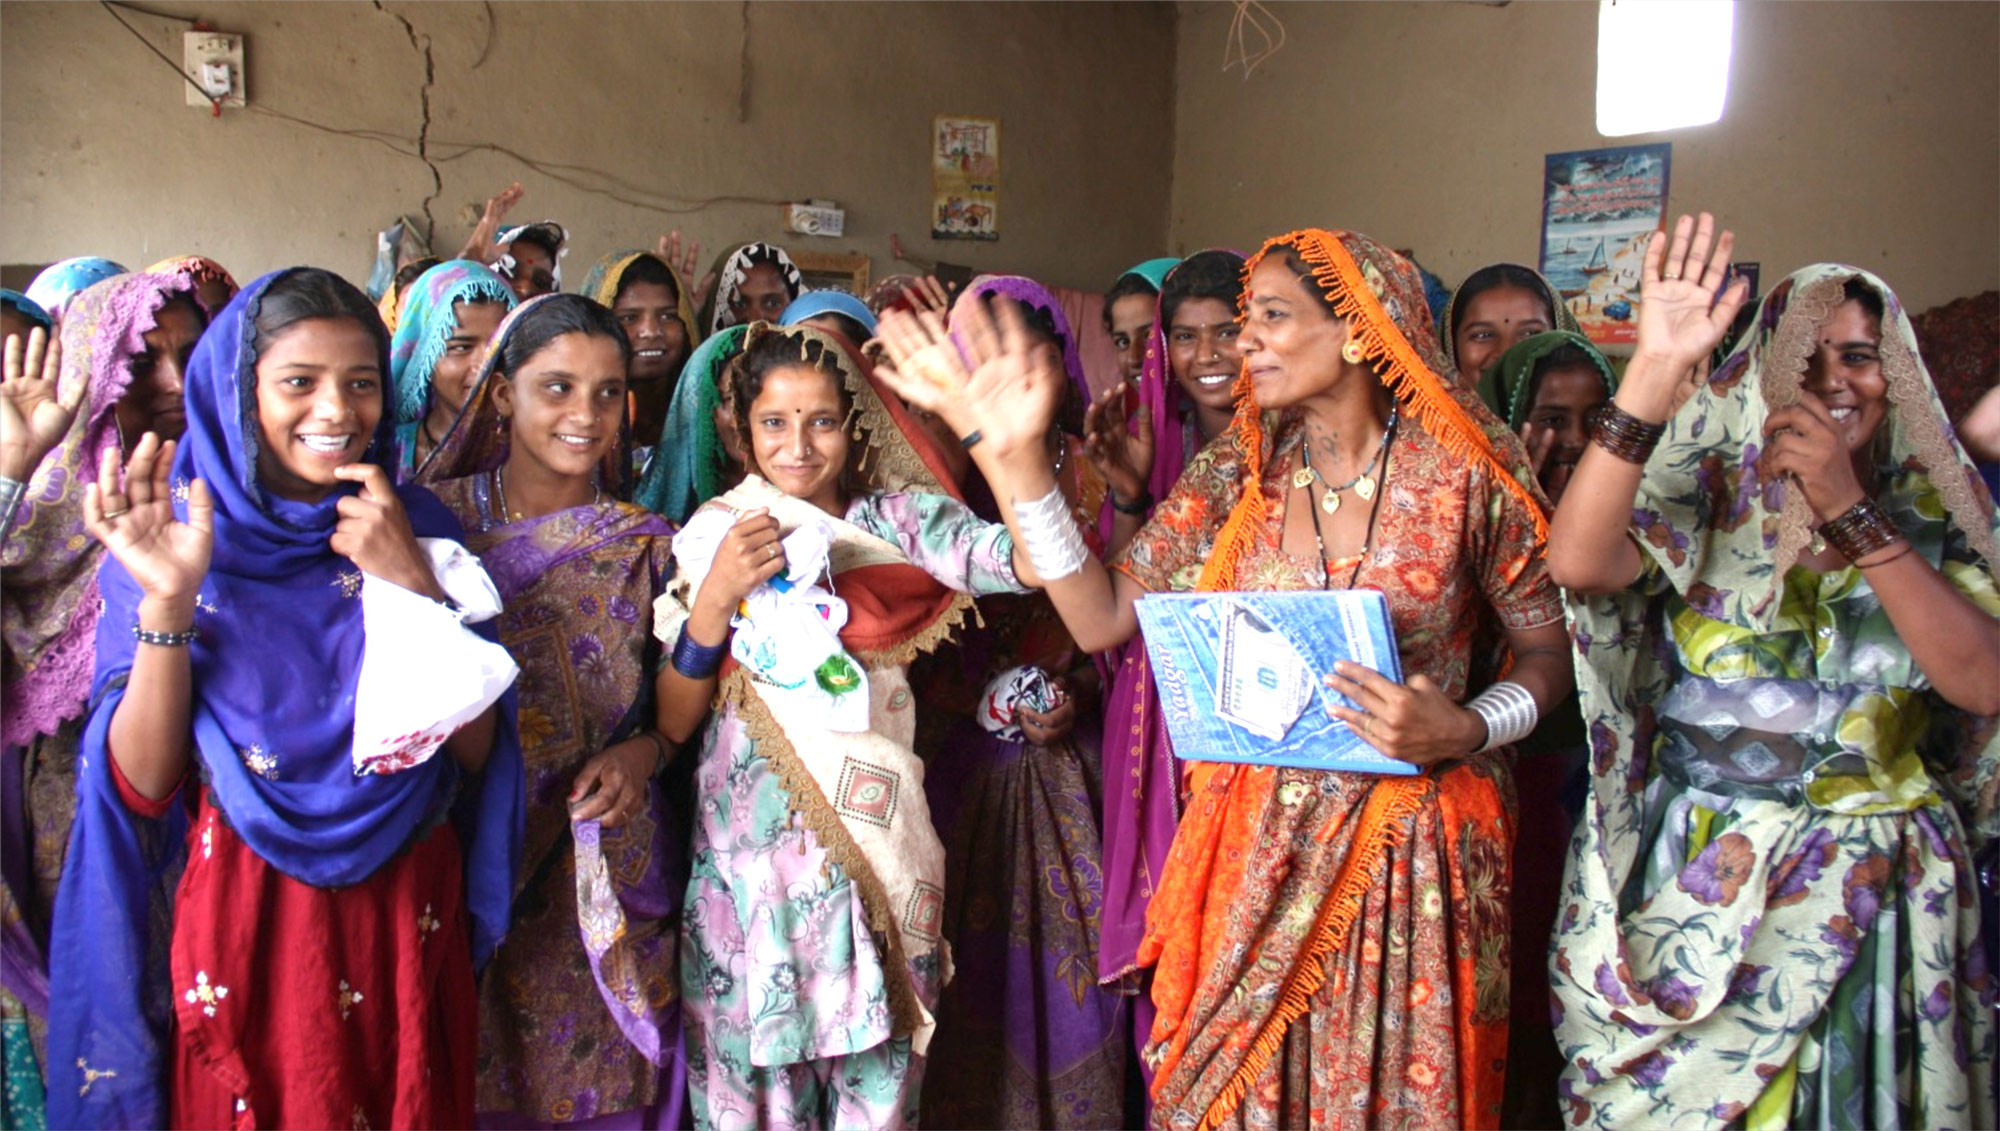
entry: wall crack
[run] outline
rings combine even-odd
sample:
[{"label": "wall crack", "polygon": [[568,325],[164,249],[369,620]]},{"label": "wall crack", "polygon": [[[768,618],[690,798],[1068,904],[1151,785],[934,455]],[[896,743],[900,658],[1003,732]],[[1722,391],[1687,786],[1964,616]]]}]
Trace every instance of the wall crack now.
[{"label": "wall crack", "polygon": [[431,37],[427,34],[420,34],[408,18],[386,7],[382,0],[374,0],[374,7],[395,19],[401,24],[412,47],[423,59],[424,79],[420,91],[420,122],[416,138],[417,155],[426,165],[431,175],[432,189],[422,202],[421,209],[426,229],[424,234],[426,245],[431,242],[435,233],[435,220],[431,208],[442,193],[442,177],[440,168],[428,153],[428,135],[431,124],[431,94],[435,79],[435,65]]}]

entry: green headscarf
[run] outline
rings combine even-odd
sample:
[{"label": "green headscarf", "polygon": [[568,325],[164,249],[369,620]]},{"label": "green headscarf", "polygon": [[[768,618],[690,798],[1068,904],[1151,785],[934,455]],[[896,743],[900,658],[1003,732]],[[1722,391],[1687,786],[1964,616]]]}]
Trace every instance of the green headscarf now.
[{"label": "green headscarf", "polygon": [[1167,273],[1181,261],[1176,257],[1160,257],[1147,260],[1132,267],[1119,276],[1120,281],[1127,276],[1136,276],[1148,282],[1156,293],[1162,288]]},{"label": "green headscarf", "polygon": [[1564,346],[1578,347],[1602,376],[1607,400],[1617,390],[1617,376],[1609,361],[1581,334],[1563,330],[1551,330],[1527,338],[1507,350],[1489,373],[1482,376],[1477,390],[1484,401],[1517,432],[1527,420],[1530,404],[1529,390],[1533,386],[1537,367],[1544,358]]},{"label": "green headscarf", "polygon": [[633,501],[681,524],[704,502],[720,493],[724,455],[713,419],[719,400],[719,383],[723,366],[740,352],[747,326],[731,326],[704,340],[689,357],[682,370],[662,433],[663,441],[634,493]]}]

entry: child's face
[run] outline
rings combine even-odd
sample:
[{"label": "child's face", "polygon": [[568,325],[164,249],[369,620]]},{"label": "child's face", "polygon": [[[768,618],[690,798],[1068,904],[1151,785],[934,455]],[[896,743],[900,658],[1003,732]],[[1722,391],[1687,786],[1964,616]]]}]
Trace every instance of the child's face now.
[{"label": "child's face", "polygon": [[1589,439],[1589,424],[1597,411],[1607,400],[1604,379],[1595,368],[1585,365],[1551,369],[1540,375],[1528,415],[1528,424],[1535,433],[1546,431],[1553,435],[1549,458],[1540,473],[1540,482],[1552,502],[1558,502]]}]

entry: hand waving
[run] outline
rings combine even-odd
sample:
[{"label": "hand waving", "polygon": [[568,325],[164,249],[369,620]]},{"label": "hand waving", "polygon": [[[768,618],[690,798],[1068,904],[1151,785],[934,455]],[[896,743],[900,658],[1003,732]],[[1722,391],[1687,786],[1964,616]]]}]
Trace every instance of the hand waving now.
[{"label": "hand waving", "polygon": [[[1086,456],[1104,478],[1115,496],[1127,504],[1145,495],[1156,449],[1151,415],[1143,404],[1139,404],[1133,386],[1121,381],[1088,407],[1084,422],[1084,450]],[[1131,406],[1137,406],[1135,433],[1127,427]]]},{"label": "hand waving", "polygon": [[196,478],[190,486],[185,523],[174,518],[170,480],[176,442],[161,442],[157,435],[148,431],[136,446],[125,469],[123,492],[119,488],[119,470],[111,459],[103,462],[96,483],[87,485],[82,505],[86,527],[124,567],[150,600],[185,612],[191,621],[193,601],[209,568],[213,538],[213,502],[204,482]]},{"label": "hand waving", "polygon": [[988,452],[1001,456],[1044,444],[1066,379],[1054,348],[1034,338],[1017,306],[1009,300],[997,300],[998,320],[982,302],[966,303],[962,317],[964,325],[957,342],[937,312],[886,311],[878,331],[889,361],[876,371],[906,402],[942,417],[961,438],[979,432]]},{"label": "hand waving", "polygon": [[1670,243],[1665,232],[1656,232],[1649,238],[1642,272],[1637,351],[1670,364],[1676,377],[1682,376],[1708,357],[1727,332],[1748,294],[1748,280],[1739,278],[1723,288],[1734,243],[1734,233],[1726,229],[1716,236],[1712,214],[1703,212],[1698,221],[1684,214],[1677,221]]},{"label": "hand waving", "polygon": [[60,338],[38,327],[25,340],[14,334],[5,340],[4,375],[0,375],[0,476],[25,482],[46,454],[67,432],[84,395],[86,383],[81,380],[59,400]]},{"label": "hand waving", "polygon": [[[699,240],[684,240],[681,232],[677,228],[657,240],[654,253],[667,263],[685,286],[695,279],[699,264],[701,245]],[[691,309],[700,309],[715,286],[718,278],[717,272],[712,270],[700,277],[686,296]]]}]

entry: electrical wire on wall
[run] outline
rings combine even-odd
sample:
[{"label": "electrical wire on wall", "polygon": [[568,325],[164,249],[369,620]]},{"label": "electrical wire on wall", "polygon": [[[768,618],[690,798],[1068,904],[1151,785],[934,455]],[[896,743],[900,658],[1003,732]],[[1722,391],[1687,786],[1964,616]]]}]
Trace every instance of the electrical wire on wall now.
[{"label": "electrical wire on wall", "polygon": [[[784,206],[790,202],[784,199],[730,194],[691,199],[658,193],[595,167],[534,158],[506,145],[480,141],[452,141],[430,137],[425,147],[431,162],[448,163],[482,151],[501,155],[572,189],[647,211],[673,216],[695,213],[720,204],[738,204]],[[344,128],[315,121],[253,102],[245,108],[257,114],[331,135],[372,142],[410,159],[424,161],[417,139],[383,130]],[[157,18],[197,25],[200,21],[153,10],[121,0],[98,0],[105,12],[197,92],[201,89],[179,65],[118,14],[119,7]]]},{"label": "electrical wire on wall", "polygon": [[[1285,45],[1287,34],[1283,22],[1259,0],[1233,0],[1234,11],[1226,40],[1223,67],[1224,72],[1236,66],[1242,67],[1246,82],[1259,65],[1277,53]],[[1254,51],[1250,45],[1251,32],[1262,41]]]}]

